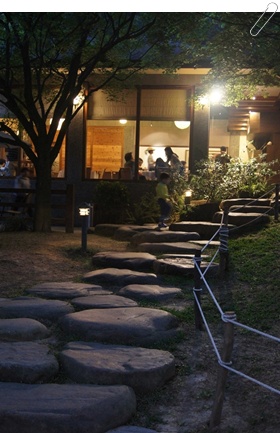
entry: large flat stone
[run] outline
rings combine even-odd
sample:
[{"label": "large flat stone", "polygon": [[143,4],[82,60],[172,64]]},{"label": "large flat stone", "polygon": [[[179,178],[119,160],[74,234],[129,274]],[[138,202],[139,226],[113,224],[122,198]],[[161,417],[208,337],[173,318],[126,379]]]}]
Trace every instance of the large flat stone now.
[{"label": "large flat stone", "polygon": [[66,373],[69,378],[78,383],[83,383],[105,385],[112,385],[121,384],[131,386],[135,392],[142,394],[152,392],[162,386],[168,380],[175,375],[175,360],[172,354],[166,351],[151,349],[112,345],[107,345],[95,343],[75,342],[71,342],[65,346],[60,355],[61,364]]},{"label": "large flat stone", "polygon": [[126,298],[122,296],[114,295],[106,295],[108,296],[100,295],[95,295],[91,296],[73,299],[72,304],[77,308],[82,309],[105,308],[112,308],[133,307],[137,307],[137,303],[135,301]]},{"label": "large flat stone", "polygon": [[136,247],[138,251],[146,251],[150,253],[156,254],[167,253],[173,253],[177,252],[180,253],[184,253],[195,254],[196,252],[201,250],[202,249],[198,246],[190,242],[181,242],[167,243],[161,242],[163,243],[146,243],[140,244]]},{"label": "large flat stone", "polygon": [[128,423],[136,409],[136,398],[133,390],[125,385],[115,386],[72,385],[68,384],[63,385],[55,384],[31,385],[26,384],[0,383],[0,393],[1,397],[0,416],[1,433],[103,433],[109,430]]},{"label": "large flat stone", "polygon": [[269,199],[264,199],[258,198],[260,199],[248,198],[238,198],[236,199],[228,199],[221,201],[220,206],[219,206],[221,210],[225,210],[230,208],[232,206],[255,205],[253,206],[270,206],[271,204],[271,200]]},{"label": "large flat stone", "polygon": [[135,271],[128,269],[106,268],[105,269],[97,270],[86,273],[83,277],[84,282],[94,283],[107,284],[111,285],[110,289],[113,290],[113,286],[123,286],[129,284],[137,283],[142,284],[155,284],[159,281],[156,275],[152,273],[147,273]]},{"label": "large flat stone", "polygon": [[47,300],[38,298],[28,297],[19,297],[11,299],[1,298],[0,301],[0,318],[6,319],[7,318],[30,318],[40,320],[45,320],[49,322],[57,321],[60,317],[73,311],[74,310],[72,306],[66,302],[58,300]]},{"label": "large flat stone", "polygon": [[[265,224],[269,224],[271,217],[268,215],[260,213],[251,213],[233,212],[229,212],[228,215],[228,223],[233,224],[238,227],[247,224],[254,225]],[[213,217],[213,221],[216,222],[222,221],[221,220],[223,212],[217,212]]]},{"label": "large flat stone", "polygon": [[171,224],[169,229],[173,231],[198,232],[201,238],[202,239],[210,239],[219,229],[221,224],[217,223],[204,221],[182,221],[180,222],[176,222]]},{"label": "large flat stone", "polygon": [[76,297],[87,296],[96,293],[101,293],[104,291],[100,285],[94,285],[83,283],[76,283],[67,281],[65,282],[51,282],[41,283],[34,286],[26,290],[26,293],[45,298],[58,299],[72,299]]},{"label": "large flat stone", "polygon": [[200,235],[195,232],[174,232],[170,231],[151,231],[147,232],[139,233],[135,235],[131,238],[131,245],[138,245],[144,243],[163,243],[186,242],[190,240],[196,240],[200,239]]},{"label": "large flat stone", "polygon": [[60,322],[62,330],[66,333],[74,334],[77,338],[86,341],[92,341],[116,344],[125,344],[139,346],[145,346],[152,343],[169,340],[177,335],[179,322],[176,317],[164,311],[154,309],[137,307],[133,308],[117,308],[93,310],[94,309],[69,314],[63,317]]},{"label": "large flat stone", "polygon": [[[182,275],[187,277],[194,278],[194,263],[192,259],[178,258],[163,258],[158,260],[154,262],[154,270],[157,274],[178,275]],[[200,270],[205,271],[208,267],[207,271],[212,275],[218,272],[219,268],[219,265],[215,263],[209,264],[208,262],[202,261],[200,265]]]},{"label": "large flat stone", "polygon": [[120,289],[119,294],[137,300],[163,301],[174,298],[182,293],[181,289],[176,288],[172,287],[164,287],[157,285],[143,285],[133,284],[124,287]]},{"label": "large flat stone", "polygon": [[148,253],[142,252],[99,252],[94,255],[92,259],[92,264],[98,267],[115,267],[121,269],[129,269],[139,271],[143,270],[152,269],[153,262],[157,259],[155,256]]},{"label": "large flat stone", "polygon": [[0,341],[28,341],[47,338],[50,334],[50,331],[41,323],[33,319],[25,318],[18,318],[14,319],[0,319]]},{"label": "large flat stone", "polygon": [[10,382],[29,383],[46,382],[52,380],[58,372],[59,366],[55,357],[50,353],[47,345],[34,342],[0,342],[0,382]]}]

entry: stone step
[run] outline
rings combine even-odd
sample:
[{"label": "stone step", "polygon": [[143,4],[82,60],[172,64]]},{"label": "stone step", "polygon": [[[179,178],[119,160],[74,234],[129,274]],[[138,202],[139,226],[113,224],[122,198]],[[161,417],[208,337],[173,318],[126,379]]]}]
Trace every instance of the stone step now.
[{"label": "stone step", "polygon": [[131,245],[138,245],[144,243],[164,243],[187,242],[191,240],[196,240],[200,239],[200,235],[195,232],[183,232],[185,231],[179,232],[180,231],[175,232],[170,230],[166,231],[148,231],[134,235],[131,239]]},{"label": "stone step", "polygon": [[131,345],[147,347],[149,345],[166,341],[177,336],[179,332],[179,322],[177,318],[171,314],[161,310],[139,307],[119,308],[97,309],[86,310],[66,315],[60,320],[60,326],[65,334],[73,334],[79,339],[86,341],[93,341],[105,343]]},{"label": "stone step", "polygon": [[236,199],[228,199],[221,201],[220,205],[219,206],[221,210],[225,210],[230,208],[232,206],[240,206],[244,205],[257,206],[271,206],[271,200],[269,199],[265,199],[257,198],[259,199],[249,198],[238,198]]},{"label": "stone step", "polygon": [[[154,270],[157,274],[180,275],[194,279],[194,263],[192,259],[188,259],[176,257],[173,258],[166,258],[158,259],[154,264]],[[207,268],[207,272],[211,275],[216,275],[219,270],[219,265],[216,263],[212,263],[210,266],[208,262],[201,260],[200,268],[203,273]]]},{"label": "stone step", "polygon": [[122,426],[112,430],[105,432],[108,433],[158,433],[154,430],[148,429],[141,427],[133,426],[130,425],[126,426]]},{"label": "stone step", "polygon": [[181,295],[183,290],[173,287],[164,287],[157,285],[151,285],[131,284],[133,285],[128,285],[120,289],[119,294],[123,296],[127,296],[129,298],[141,301],[157,301],[159,302],[169,300]]},{"label": "stone step", "polygon": [[[202,240],[207,240],[211,239],[217,232],[217,237],[218,235],[218,231],[220,228],[220,223],[215,222],[199,221],[182,221],[180,222],[172,223],[169,228],[170,230],[175,231],[195,232],[199,233],[200,236]],[[234,225],[230,224],[229,225],[229,229],[234,227]]]},{"label": "stone step", "polygon": [[138,283],[141,284],[156,284],[160,283],[159,279],[154,273],[150,273],[138,272],[133,270],[127,269],[106,268],[97,270],[86,273],[83,277],[83,281],[90,283],[95,283],[107,285],[110,285],[110,289],[116,291],[115,287],[121,287],[130,284]]},{"label": "stone step", "polygon": [[76,298],[72,300],[72,304],[75,308],[81,310],[98,308],[96,309],[109,308],[137,307],[137,303],[131,299],[126,298],[122,296],[114,295],[94,295],[86,297]]},{"label": "stone step", "polygon": [[[259,213],[249,213],[233,212],[229,212],[228,215],[228,220],[229,224],[233,224],[235,227],[239,227],[246,224],[255,225],[256,225],[263,224],[261,225],[269,224],[270,220],[270,216],[265,214]],[[221,212],[217,212],[213,217],[213,222],[217,222],[221,221],[223,213]]]},{"label": "stone step", "polygon": [[274,208],[273,208],[269,206],[253,206],[249,205],[241,206],[234,205],[229,207],[229,212],[237,212],[239,211],[241,213],[265,213],[268,215],[273,216],[275,212]]},{"label": "stone step", "polygon": [[92,294],[100,294],[104,292],[101,286],[97,285],[82,283],[77,283],[67,281],[63,282],[51,282],[41,283],[34,286],[32,288],[26,289],[26,293],[37,296],[50,299],[72,299],[78,297],[84,296],[88,296]]},{"label": "stone step", "polygon": [[0,341],[29,341],[46,338],[50,336],[50,330],[44,325],[38,321],[33,319],[25,318],[17,318],[13,319],[0,319]]},{"label": "stone step", "polygon": [[136,393],[145,394],[153,392],[163,386],[166,381],[172,378],[175,374],[175,358],[170,353],[166,351],[136,347],[122,346],[95,343],[75,342],[71,342],[64,347],[60,355],[60,361],[63,369],[69,378],[77,383],[83,383],[103,385],[126,385],[132,387]]},{"label": "stone step", "polygon": [[162,242],[158,243],[147,243],[139,244],[136,248],[140,251],[144,251],[148,252],[152,254],[174,253],[178,253],[183,254],[181,253],[190,254],[195,254],[196,252],[201,250],[201,247],[190,242],[179,242],[169,243]]},{"label": "stone step", "polygon": [[52,380],[57,374],[59,370],[59,366],[57,360],[50,352],[49,347],[45,344],[34,342],[0,342],[0,382],[9,382],[30,383],[28,384],[47,382]]},{"label": "stone step", "polygon": [[136,398],[133,389],[125,385],[105,386],[70,384],[44,384],[38,385],[14,383],[0,383],[1,407],[0,412],[1,432],[6,433],[82,433],[103,433],[125,424],[129,421],[136,410]]},{"label": "stone step", "polygon": [[153,265],[154,260],[156,260],[155,256],[148,253],[142,252],[112,252],[100,252],[95,254],[92,258],[92,265],[99,267],[115,267],[119,269],[129,269],[139,271],[151,270]]},{"label": "stone step", "polygon": [[23,297],[9,298],[0,298],[0,319],[17,318],[29,318],[50,323],[54,322],[64,315],[74,311],[73,307],[68,303],[63,301],[57,300],[48,300],[31,297],[25,296],[27,297]]}]

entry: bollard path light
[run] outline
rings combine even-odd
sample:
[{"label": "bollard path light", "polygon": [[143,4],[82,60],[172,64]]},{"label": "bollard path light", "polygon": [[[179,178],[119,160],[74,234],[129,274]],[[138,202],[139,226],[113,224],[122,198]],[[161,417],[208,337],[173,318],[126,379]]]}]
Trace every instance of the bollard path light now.
[{"label": "bollard path light", "polygon": [[193,190],[189,189],[187,191],[186,189],[185,196],[185,205],[186,205],[190,204],[192,195],[192,191]]},{"label": "bollard path light", "polygon": [[79,206],[79,214],[82,218],[82,228],[81,247],[83,252],[86,252],[87,248],[87,233],[89,224],[90,210],[91,206],[87,203],[83,203],[83,204]]}]

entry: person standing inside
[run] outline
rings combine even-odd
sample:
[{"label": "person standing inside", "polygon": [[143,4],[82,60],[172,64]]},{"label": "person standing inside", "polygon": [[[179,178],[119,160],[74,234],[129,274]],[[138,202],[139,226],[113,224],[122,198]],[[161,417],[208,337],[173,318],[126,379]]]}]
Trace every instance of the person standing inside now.
[{"label": "person standing inside", "polygon": [[154,171],[155,169],[155,161],[153,153],[154,153],[154,149],[152,147],[148,147],[150,148],[147,148],[146,153],[148,153],[147,164],[149,172],[150,171]]},{"label": "person standing inside", "polygon": [[219,163],[223,165],[228,163],[230,162],[230,158],[227,152],[227,148],[225,146],[221,146],[220,149],[220,154],[216,155],[215,160],[215,162]]},{"label": "person standing inside", "polygon": [[179,159],[178,155],[174,152],[170,146],[167,146],[165,149],[165,153],[167,158],[167,162],[171,169],[172,174],[173,173],[177,173],[176,172],[181,175],[183,175],[184,171],[184,169],[180,160]]},{"label": "person standing inside", "polygon": [[159,177],[159,181],[156,187],[156,193],[157,201],[160,207],[160,216],[158,226],[158,228],[165,228],[168,226],[163,222],[166,220],[170,217],[172,206],[170,202],[170,198],[168,188],[169,182],[170,184],[171,179],[168,173],[162,172]]}]

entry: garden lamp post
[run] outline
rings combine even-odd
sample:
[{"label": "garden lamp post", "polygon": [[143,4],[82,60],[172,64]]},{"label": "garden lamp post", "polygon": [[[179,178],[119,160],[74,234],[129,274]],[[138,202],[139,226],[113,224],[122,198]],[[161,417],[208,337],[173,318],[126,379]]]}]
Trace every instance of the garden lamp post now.
[{"label": "garden lamp post", "polygon": [[82,220],[81,242],[81,247],[83,252],[86,252],[87,248],[87,233],[89,224],[90,210],[90,205],[87,203],[83,203],[79,208],[79,215],[81,216]]},{"label": "garden lamp post", "polygon": [[186,205],[190,204],[192,195],[192,191],[193,190],[189,189],[187,191],[186,189],[185,196],[185,205]]}]

